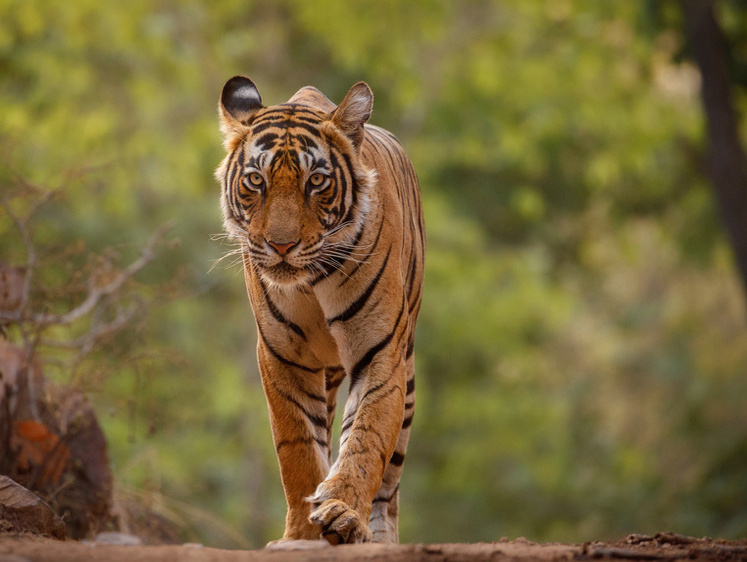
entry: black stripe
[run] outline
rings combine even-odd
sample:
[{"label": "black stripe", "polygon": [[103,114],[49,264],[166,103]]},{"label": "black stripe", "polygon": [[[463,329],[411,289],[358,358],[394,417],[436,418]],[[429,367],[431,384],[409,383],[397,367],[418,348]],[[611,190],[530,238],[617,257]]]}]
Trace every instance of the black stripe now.
[{"label": "black stripe", "polygon": [[271,299],[267,290],[267,288],[263,281],[259,277],[259,282],[267,305],[270,312],[275,319],[289,328],[298,335],[305,341],[308,340],[304,332],[299,326],[283,315]]},{"label": "black stripe", "polygon": [[281,118],[289,119],[295,117],[311,122],[321,123],[322,119],[318,112],[307,106],[286,103],[271,108],[267,108],[254,118],[253,123],[262,123],[266,121],[276,121]]},{"label": "black stripe", "polygon": [[[393,172],[398,172],[401,167],[401,162],[398,157],[399,155],[399,151],[393,152],[390,148],[389,144],[384,142],[380,139],[377,139],[380,148],[379,152],[382,157],[386,160],[388,159],[390,167]],[[395,186],[399,189],[399,182],[395,182]],[[385,154],[381,154],[382,150]]]},{"label": "black stripe", "polygon": [[414,279],[417,266],[418,259],[418,255],[415,250],[414,246],[411,246],[411,253],[410,262],[408,266],[408,270],[407,279],[409,285],[408,290],[407,298],[408,302],[412,302],[412,298],[413,292],[415,286]]},{"label": "black stripe", "polygon": [[233,214],[234,218],[238,219],[240,216],[240,210],[237,204],[238,189],[236,187],[236,180],[237,172],[239,172],[239,180],[240,182],[243,175],[244,155],[244,141],[242,141],[240,145],[234,150],[235,158],[235,162],[233,162],[230,172],[230,176],[227,182],[226,196]]},{"label": "black stripe", "polygon": [[310,133],[316,138],[321,138],[319,130],[320,121],[314,122],[303,120],[294,120],[280,116],[277,119],[255,122],[252,127],[252,134],[253,136],[272,128],[282,129],[280,130],[302,129]]},{"label": "black stripe", "polygon": [[410,359],[414,352],[414,333],[413,331],[413,335],[411,335],[408,341],[408,345],[406,351],[405,359],[408,360]]},{"label": "black stripe", "polygon": [[[318,144],[311,138],[305,135],[298,135],[297,138],[302,147],[305,152],[307,152],[311,149],[315,149],[318,148]],[[326,166],[326,160],[322,159],[314,164],[317,167],[322,167]]]},{"label": "black stripe", "polygon": [[389,462],[391,464],[397,466],[401,466],[404,462],[404,455],[399,453],[395,451],[392,456]]},{"label": "black stripe", "polygon": [[343,312],[337,316],[327,321],[330,326],[335,322],[340,321],[346,321],[352,318],[361,310],[368,300],[378,284],[387,264],[391,249],[390,247],[380,269],[372,281],[360,297],[354,302]]},{"label": "black stripe", "polygon": [[405,429],[411,426],[413,419],[413,415],[410,415],[403,420],[402,429]]},{"label": "black stripe", "polygon": [[351,372],[351,378],[350,389],[352,390],[359,380],[363,370],[370,365],[376,355],[388,345],[392,339],[398,327],[401,318],[404,312],[404,302],[403,302],[399,315],[394,324],[392,331],[377,344],[370,348],[366,354],[356,363]]},{"label": "black stripe", "polygon": [[415,388],[415,380],[413,376],[411,379],[407,381],[406,391],[406,395],[409,395],[414,392]]},{"label": "black stripe", "polygon": [[326,428],[327,424],[326,416],[318,416],[308,412],[297,400],[283,390],[279,389],[276,385],[271,383],[273,390],[279,394],[282,398],[296,406],[306,417],[313,424],[318,427]]},{"label": "black stripe", "polygon": [[310,413],[296,400],[291,396],[273,385],[273,389],[284,399],[296,406],[298,409],[314,426],[327,429],[327,420],[326,416],[318,416]]},{"label": "black stripe", "polygon": [[340,200],[340,205],[338,214],[336,218],[337,224],[341,224],[343,222],[342,217],[348,214],[346,207],[347,204],[345,199],[349,188],[348,175],[353,176],[353,171],[349,168],[346,169],[340,166],[338,158],[335,152],[335,147],[330,147],[330,165],[335,174],[341,195]]},{"label": "black stripe", "polygon": [[257,139],[253,141],[253,144],[266,151],[272,149],[279,138],[279,136],[277,133],[269,132]]},{"label": "black stripe", "polygon": [[257,321],[258,331],[263,342],[270,353],[279,361],[285,364],[302,370],[308,372],[312,373],[316,373],[322,370],[322,368],[316,369],[310,368],[300,364],[294,362],[287,359],[282,356],[276,351],[272,347],[267,340],[261,327]]},{"label": "black stripe", "polygon": [[321,281],[327,278],[333,273],[337,271],[341,268],[352,252],[357,246],[365,229],[365,224],[361,226],[361,227],[352,243],[341,249],[335,251],[340,255],[338,256],[331,256],[321,265],[322,271],[319,275],[310,282],[311,287],[315,285]]},{"label": "black stripe", "polygon": [[[410,314],[412,314],[412,312],[421,300],[422,285],[419,285],[418,288],[417,293],[416,293],[414,298],[412,299],[408,299],[408,302],[411,302],[412,304],[409,309]],[[410,281],[411,281],[412,285],[416,285],[412,282],[412,278]]]},{"label": "black stripe", "polygon": [[[351,272],[349,276],[345,277],[337,287],[341,287],[355,275],[361,268],[364,263],[367,263],[369,258],[376,253],[375,250],[378,245],[383,228],[384,223],[383,219],[379,225],[379,229],[370,250],[364,259],[358,262],[353,272]],[[350,247],[350,254],[359,243],[362,237],[362,235],[365,229],[365,223],[359,231]]]},{"label": "black stripe", "polygon": [[255,136],[269,129],[275,128],[280,129],[287,128],[290,126],[290,122],[281,118],[271,119],[263,120],[259,122],[255,121],[252,127],[252,135]]},{"label": "black stripe", "polygon": [[345,435],[345,432],[351,428],[355,420],[355,415],[353,415],[353,416],[343,423],[341,427],[341,434]]},{"label": "black stripe", "polygon": [[350,388],[352,389],[358,381],[363,371],[372,361],[375,356],[388,345],[392,338],[396,329],[395,325],[395,329],[391,332],[381,341],[370,349],[369,350],[354,367],[351,374],[351,381]]},{"label": "black stripe", "polygon": [[341,221],[342,222],[352,221],[352,215],[358,208],[358,194],[360,189],[355,174],[355,170],[350,159],[349,155],[343,153],[343,157],[350,175],[350,183],[351,181],[350,189],[352,198],[350,206]]},{"label": "black stripe", "polygon": [[230,193],[233,188],[235,177],[237,172],[243,165],[243,143],[241,143],[234,151],[231,155],[229,160],[230,164],[229,175],[228,173],[227,184]]},{"label": "black stripe", "polygon": [[320,122],[319,111],[312,108],[305,104],[293,103],[287,103],[279,104],[278,108],[289,108],[295,113],[301,116],[305,114],[313,117]]},{"label": "black stripe", "polygon": [[387,503],[393,500],[396,495],[399,489],[399,483],[395,488],[391,495],[387,497],[378,497],[377,495],[373,501],[373,503],[381,502],[385,502]]},{"label": "black stripe", "polygon": [[[384,387],[390,382],[394,375],[394,370],[387,379],[381,383],[367,390],[365,394],[361,398],[359,404],[362,404],[365,399],[370,395]],[[397,385],[393,385],[388,391],[379,398],[379,400],[384,397],[389,395],[398,390],[401,390]]]},{"label": "black stripe", "polygon": [[301,391],[310,399],[322,403],[326,405],[327,402],[326,397],[319,395],[313,393],[302,389]]},{"label": "black stripe", "polygon": [[318,444],[325,448],[328,448],[328,443],[322,439],[314,438],[298,438],[291,440],[285,440],[281,441],[275,446],[276,452],[279,452],[282,447],[293,445],[317,443]]},{"label": "black stripe", "polygon": [[292,116],[294,122],[313,125],[318,128],[323,122],[318,115],[311,113],[309,117],[303,115],[295,112]]}]

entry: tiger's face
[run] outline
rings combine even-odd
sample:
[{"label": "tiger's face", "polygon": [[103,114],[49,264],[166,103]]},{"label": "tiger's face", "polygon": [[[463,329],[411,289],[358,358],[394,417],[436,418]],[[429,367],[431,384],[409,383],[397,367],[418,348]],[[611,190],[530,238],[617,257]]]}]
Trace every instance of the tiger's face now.
[{"label": "tiger's face", "polygon": [[244,257],[266,282],[279,285],[298,285],[312,282],[331,268],[337,267],[360,233],[367,208],[368,187],[374,176],[359,163],[358,152],[364,122],[370,113],[371,101],[370,89],[354,87],[337,109],[328,112],[306,105],[290,103],[265,108],[253,83],[248,78],[234,77],[224,87],[220,108],[228,155],[216,174],[223,185],[222,202],[225,229],[241,244]]}]

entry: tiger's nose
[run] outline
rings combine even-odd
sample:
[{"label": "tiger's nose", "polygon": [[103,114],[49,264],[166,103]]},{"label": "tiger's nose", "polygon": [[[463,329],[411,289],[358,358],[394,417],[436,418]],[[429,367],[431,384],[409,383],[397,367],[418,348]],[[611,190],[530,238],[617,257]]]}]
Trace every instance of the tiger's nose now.
[{"label": "tiger's nose", "polygon": [[283,256],[287,254],[289,250],[298,244],[298,241],[285,243],[283,242],[279,242],[267,240],[266,241],[279,255]]}]

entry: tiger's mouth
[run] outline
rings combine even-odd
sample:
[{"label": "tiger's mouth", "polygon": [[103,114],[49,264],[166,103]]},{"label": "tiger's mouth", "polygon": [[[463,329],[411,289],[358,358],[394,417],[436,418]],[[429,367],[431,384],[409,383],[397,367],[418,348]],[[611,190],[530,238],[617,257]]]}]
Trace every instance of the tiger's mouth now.
[{"label": "tiger's mouth", "polygon": [[283,260],[273,265],[261,265],[261,271],[262,275],[266,280],[277,284],[286,286],[303,284],[309,281],[312,274],[308,268],[302,268],[294,266]]},{"label": "tiger's mouth", "polygon": [[270,251],[266,247],[260,249],[250,245],[248,255],[256,271],[266,282],[276,285],[288,287],[306,285],[310,283],[319,276],[320,272],[324,271],[325,256],[318,246],[309,246],[304,243],[299,243],[298,247],[287,253],[280,255],[276,252]]}]

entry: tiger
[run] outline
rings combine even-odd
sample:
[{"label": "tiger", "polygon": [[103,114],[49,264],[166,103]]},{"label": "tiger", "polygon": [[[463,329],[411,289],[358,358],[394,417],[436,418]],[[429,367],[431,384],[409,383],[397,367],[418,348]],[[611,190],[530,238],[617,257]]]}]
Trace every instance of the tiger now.
[{"label": "tiger", "polygon": [[[219,102],[219,121],[227,154],[217,170],[225,232],[239,246],[246,286],[257,329],[257,359],[287,506],[284,534],[269,547],[293,541],[326,539],[330,544],[398,541],[399,487],[414,411],[415,397],[414,366],[415,327],[421,304],[426,238],[418,177],[400,142],[390,132],[367,123],[373,108],[373,91],[364,81],[353,85],[338,106],[317,89],[306,85],[285,103],[265,107],[255,84],[248,77],[236,76],[224,83]],[[338,452],[333,462],[331,444],[338,389],[349,376],[349,393],[343,409]]]}]

